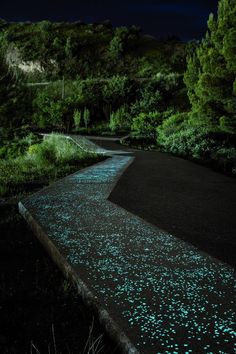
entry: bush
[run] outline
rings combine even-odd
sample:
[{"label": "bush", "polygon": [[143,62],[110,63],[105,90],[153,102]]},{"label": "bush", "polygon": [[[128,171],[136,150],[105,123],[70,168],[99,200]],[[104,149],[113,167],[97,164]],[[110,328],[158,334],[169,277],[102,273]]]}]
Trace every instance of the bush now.
[{"label": "bush", "polygon": [[71,167],[76,166],[87,161],[96,159],[96,156],[87,153],[83,151],[75,144],[71,140],[59,135],[52,135],[39,144],[34,144],[29,147],[27,152],[20,156],[14,159],[4,160],[0,161],[0,196],[11,195],[17,194],[20,190],[25,190],[27,184],[34,181],[49,179],[54,180],[58,175],[69,173],[71,172]]},{"label": "bush", "polygon": [[209,128],[201,126],[193,126],[188,122],[188,113],[179,113],[172,116],[164,122],[161,126],[157,128],[157,141],[160,146],[166,151],[176,154],[184,156],[191,156],[195,158],[210,158],[212,152],[216,151],[218,146],[218,142],[211,137],[212,132]]},{"label": "bush", "polygon": [[155,138],[156,134],[156,128],[162,123],[163,117],[163,113],[159,112],[151,112],[149,113],[141,113],[136,117],[133,120],[132,126],[131,127],[132,131],[139,135],[143,135],[151,138]]},{"label": "bush", "polygon": [[17,137],[9,142],[5,143],[5,145],[0,148],[0,158],[9,159],[15,158],[25,153],[30,145],[34,142],[39,141],[39,137],[31,133],[22,139],[18,138]]},{"label": "bush", "polygon": [[35,157],[36,159],[41,161],[44,164],[48,164],[46,163],[53,164],[55,163],[57,158],[56,157],[55,146],[49,142],[45,141],[41,144],[37,146],[39,147],[36,149],[35,150]]},{"label": "bush", "polygon": [[157,141],[159,145],[165,146],[165,143],[166,145],[168,139],[172,140],[171,136],[176,133],[180,131],[185,125],[185,124],[188,120],[188,113],[177,113],[173,115],[173,113],[171,116],[171,111],[169,111],[169,118],[168,116],[168,112],[164,113],[167,119],[163,120],[163,124],[158,127],[157,128]]},{"label": "bush", "polygon": [[61,93],[61,88],[56,82],[52,86],[44,88],[37,92],[36,96],[33,102],[34,109],[33,122],[40,128],[63,128],[68,132],[70,127],[73,122],[73,114],[78,104],[78,98],[75,97],[75,94],[71,94],[63,99],[62,100]]},{"label": "bush", "polygon": [[130,117],[128,113],[127,114],[127,109],[125,106],[121,106],[117,111],[111,113],[110,118],[109,128],[110,128],[112,132],[114,132],[120,130],[126,130],[130,128]]},{"label": "bush", "polygon": [[214,128],[207,126],[193,124],[193,113],[179,113],[178,114],[172,115],[167,119],[163,121],[162,125],[157,128],[157,144],[165,151],[182,156],[191,157],[200,161],[205,161],[218,170],[235,175],[236,173],[236,160],[235,135],[225,133],[216,128]]},{"label": "bush", "polygon": [[55,134],[53,134],[48,137],[46,137],[44,141],[40,144],[36,144],[29,147],[28,152],[28,156],[33,160],[39,161],[37,163],[45,164],[49,163],[53,164],[64,163],[75,160],[81,158],[87,154],[82,151],[69,139],[67,139],[62,136]]},{"label": "bush", "polygon": [[114,107],[120,106],[126,102],[129,98],[131,91],[131,83],[129,79],[125,76],[121,76],[117,75],[113,76],[109,79],[106,82],[102,87],[103,99],[105,103],[113,106]]},{"label": "bush", "polygon": [[157,110],[158,109],[159,110],[163,108],[163,102],[162,104],[163,99],[162,94],[160,90],[149,85],[143,89],[141,89],[141,98],[135,102],[131,105],[131,112],[132,116],[136,116],[140,114],[140,113],[144,113],[149,114],[149,112],[153,112]]},{"label": "bush", "polygon": [[[172,106],[171,102],[179,91],[183,88],[183,83],[182,76],[174,73],[165,74],[163,73],[157,73],[156,76],[149,80],[144,80],[140,82],[139,98],[136,94],[136,101],[131,107],[131,112],[133,116],[137,116],[140,113],[146,113],[158,111],[163,111],[167,110],[171,106]],[[178,102],[176,100],[175,104],[178,106]]]}]

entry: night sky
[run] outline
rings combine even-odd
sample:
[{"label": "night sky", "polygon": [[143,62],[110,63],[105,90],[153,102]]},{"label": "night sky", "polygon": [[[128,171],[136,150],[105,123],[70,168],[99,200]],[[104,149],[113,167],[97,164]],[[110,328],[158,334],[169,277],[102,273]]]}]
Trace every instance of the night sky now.
[{"label": "night sky", "polygon": [[75,21],[80,20],[84,22],[99,22],[107,19],[111,20],[114,26],[119,26],[123,25],[128,26],[135,24],[141,27],[144,33],[159,37],[165,37],[169,35],[176,35],[185,40],[202,38],[206,30],[206,22],[210,12],[216,13],[218,0],[76,0],[27,0],[2,0],[0,8],[1,9],[0,18],[12,21],[37,21],[45,19],[60,21]]}]

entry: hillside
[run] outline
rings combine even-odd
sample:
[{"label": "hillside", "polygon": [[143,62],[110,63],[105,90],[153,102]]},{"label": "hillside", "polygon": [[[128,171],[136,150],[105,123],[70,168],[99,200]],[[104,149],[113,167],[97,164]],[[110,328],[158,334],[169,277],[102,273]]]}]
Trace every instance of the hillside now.
[{"label": "hillside", "polygon": [[87,24],[79,22],[71,23],[53,23],[48,21],[44,21],[36,23],[8,23],[2,20],[0,21],[1,45],[5,50],[8,61],[11,65],[17,63],[17,67],[21,63],[35,63],[35,71],[47,78],[54,79],[63,76],[70,78],[78,77],[82,78],[93,77],[107,77],[117,74],[124,74],[135,77],[148,77],[155,73],[162,71],[167,72],[173,71],[184,72],[186,65],[186,44],[179,41],[167,40],[159,40],[151,36],[143,35],[138,27],[133,26],[130,28],[122,27],[114,29],[109,21],[95,24]]},{"label": "hillside", "polygon": [[131,134],[130,144],[156,148],[219,167],[226,173],[235,174],[235,135],[236,129],[235,96],[235,5],[232,1],[221,0],[219,6],[219,19],[210,14],[206,36],[202,40],[184,43],[174,36],[165,40],[146,35],[136,26],[114,28],[109,21],[91,24],[42,21],[37,23],[10,23],[0,20],[0,64],[2,75],[0,79],[0,133],[8,139],[20,134],[14,130],[27,126],[28,131],[52,130],[82,134],[121,135]]}]

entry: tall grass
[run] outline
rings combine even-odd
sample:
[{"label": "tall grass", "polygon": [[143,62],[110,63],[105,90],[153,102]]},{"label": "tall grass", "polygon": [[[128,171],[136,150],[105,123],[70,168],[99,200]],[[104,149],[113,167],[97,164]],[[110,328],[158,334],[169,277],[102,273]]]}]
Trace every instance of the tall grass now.
[{"label": "tall grass", "polygon": [[54,180],[59,177],[63,176],[75,170],[97,161],[100,158],[94,154],[92,155],[82,150],[72,141],[59,135],[53,134],[38,144],[30,145],[27,151],[23,154],[15,158],[0,160],[0,196],[5,196],[14,195],[29,188],[29,184],[33,182],[42,182]]},{"label": "tall grass", "polygon": [[[89,332],[87,340],[84,346],[83,351],[79,353],[79,352],[76,354],[98,354],[102,352],[103,348],[103,344],[102,341],[103,337],[102,333],[100,336],[95,337],[93,332],[94,330],[94,318],[89,329]],[[54,324],[52,324],[52,343],[48,343],[48,350],[47,354],[62,354],[61,352],[57,350],[56,336],[55,333]],[[42,354],[40,351],[33,342],[34,341],[31,341],[30,346],[30,354]],[[71,354],[70,349],[68,346],[68,354]]]}]

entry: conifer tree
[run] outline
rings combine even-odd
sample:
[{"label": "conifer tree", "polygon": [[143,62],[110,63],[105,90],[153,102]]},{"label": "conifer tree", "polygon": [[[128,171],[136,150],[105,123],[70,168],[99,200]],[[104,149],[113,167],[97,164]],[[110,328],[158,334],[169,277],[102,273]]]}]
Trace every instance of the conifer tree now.
[{"label": "conifer tree", "polygon": [[199,122],[208,126],[215,127],[227,132],[236,133],[236,0],[220,0],[218,7],[218,15],[216,19],[211,13],[208,22],[208,31],[205,37],[195,53],[188,58],[188,64],[184,79],[188,89],[188,93],[195,119]]}]

